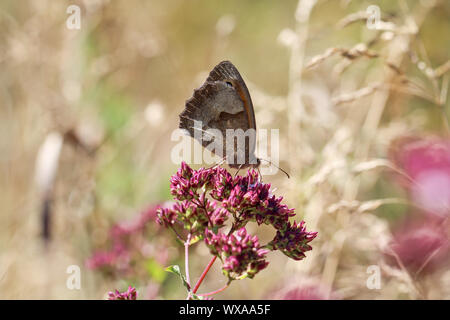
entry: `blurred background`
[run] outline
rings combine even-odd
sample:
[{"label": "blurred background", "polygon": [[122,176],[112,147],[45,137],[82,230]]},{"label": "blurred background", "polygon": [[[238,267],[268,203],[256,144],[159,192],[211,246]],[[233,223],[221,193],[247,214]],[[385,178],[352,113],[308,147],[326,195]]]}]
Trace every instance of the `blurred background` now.
[{"label": "blurred background", "polygon": [[[450,299],[449,237],[450,179],[449,100],[450,2],[444,0],[356,1],[347,0],[225,1],[111,1],[107,0],[65,1],[24,1],[2,0],[0,4],[0,299],[104,299],[108,291],[136,286],[139,299],[185,299],[185,292],[178,279],[163,269],[170,264],[183,264],[183,251],[170,232],[155,225],[155,206],[170,200],[169,178],[179,167],[170,161],[172,131],[178,127],[178,116],[192,92],[204,82],[210,69],[223,60],[231,60],[243,75],[252,96],[258,128],[280,129],[280,166],[291,174],[291,180],[281,173],[264,177],[296,212],[296,220],[305,219],[308,231],[319,231],[305,260],[294,261],[279,253],[269,253],[269,266],[252,280],[236,281],[216,298],[224,299]],[[190,251],[191,277],[197,279],[210,257],[207,248],[199,244]],[[217,262],[202,285],[204,293],[221,287],[226,281]],[[80,267],[81,289],[67,287],[71,265]],[[74,26],[69,5],[80,7],[80,28]],[[258,227],[258,236],[270,240],[273,235]]]}]

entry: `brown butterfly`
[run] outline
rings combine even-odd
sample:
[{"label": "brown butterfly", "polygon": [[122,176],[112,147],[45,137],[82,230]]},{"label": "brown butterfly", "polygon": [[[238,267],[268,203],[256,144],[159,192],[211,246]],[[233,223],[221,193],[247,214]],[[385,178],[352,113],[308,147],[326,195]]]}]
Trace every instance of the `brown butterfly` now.
[{"label": "brown butterfly", "polygon": [[[222,150],[222,155],[230,167],[235,168],[258,167],[261,161],[255,156],[256,136],[256,123],[252,101],[246,85],[236,67],[230,61],[223,61],[213,68],[205,82],[201,87],[195,90],[193,96],[186,101],[185,109],[180,115],[180,128],[187,130],[190,136],[195,138],[206,148],[216,153]],[[210,134],[211,128],[220,133],[222,137]],[[220,144],[215,144],[216,148],[212,148],[212,140],[220,141]],[[233,132],[236,136],[226,136]]]}]

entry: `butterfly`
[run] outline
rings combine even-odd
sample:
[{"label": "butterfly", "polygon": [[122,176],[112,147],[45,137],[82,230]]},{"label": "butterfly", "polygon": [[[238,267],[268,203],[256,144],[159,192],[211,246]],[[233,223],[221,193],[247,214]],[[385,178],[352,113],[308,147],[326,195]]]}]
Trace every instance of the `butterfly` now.
[{"label": "butterfly", "polygon": [[194,90],[193,96],[186,101],[184,110],[180,115],[180,128],[186,130],[190,136],[198,140],[203,146],[216,154],[225,155],[224,159],[231,168],[259,167],[260,159],[255,156],[256,136],[256,123],[253,105],[250,94],[244,81],[237,69],[230,61],[222,61],[212,69],[203,85],[199,88]]}]

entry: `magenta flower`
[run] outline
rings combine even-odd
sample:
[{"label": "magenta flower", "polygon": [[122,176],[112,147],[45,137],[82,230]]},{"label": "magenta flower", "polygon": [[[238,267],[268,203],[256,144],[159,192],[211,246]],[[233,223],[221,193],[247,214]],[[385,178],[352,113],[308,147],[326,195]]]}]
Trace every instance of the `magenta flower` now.
[{"label": "magenta flower", "polygon": [[201,207],[206,206],[214,207],[210,202],[204,203],[205,194],[209,192],[210,196],[217,201],[219,201],[221,206],[234,216],[243,222],[242,226],[249,221],[255,221],[259,224],[265,224],[272,225],[277,229],[281,228],[288,221],[289,217],[294,216],[294,209],[290,209],[285,205],[281,203],[283,198],[272,195],[270,191],[270,184],[266,184],[259,181],[259,176],[256,170],[249,170],[246,176],[238,176],[234,178],[223,168],[219,167],[207,169],[192,170],[187,164],[183,162],[181,167],[175,175],[171,177],[171,192],[178,201],[185,201],[181,207],[173,207],[172,210],[161,210],[158,215],[158,222],[166,226],[172,226],[175,221],[175,213],[181,214],[182,217],[186,215],[186,209],[190,208],[189,213],[195,212],[193,206]]},{"label": "magenta flower", "polygon": [[265,255],[270,251],[261,247],[257,237],[247,234],[246,228],[240,228],[235,234],[227,235],[220,233],[216,234],[210,230],[206,230],[205,243],[209,247],[212,254],[220,258],[223,262],[222,271],[230,279],[244,278],[245,277],[252,278],[260,271],[266,267],[268,263],[265,259]]},{"label": "magenta flower", "polygon": [[179,201],[195,199],[199,198],[198,190],[205,186],[210,188],[212,186],[210,176],[215,173],[213,169],[206,169],[202,168],[196,171],[192,170],[184,161],[181,166],[176,175],[172,176],[170,180],[171,184],[170,186],[171,190],[171,194]]},{"label": "magenta flower", "polygon": [[158,215],[156,221],[161,225],[166,227],[170,227],[174,225],[177,219],[177,213],[171,208],[159,208],[158,211]]},{"label": "magenta flower", "polygon": [[257,171],[250,169],[246,176],[239,176],[235,178],[228,194],[228,198],[223,198],[222,202],[222,206],[226,208],[235,216],[246,222],[250,221],[254,221],[260,224],[272,225],[277,229],[281,229],[291,216],[294,216],[294,209],[290,209],[282,203],[283,196],[278,198],[271,194],[270,189],[271,185],[260,182]]},{"label": "magenta flower", "polygon": [[268,295],[268,299],[277,300],[321,300],[338,299],[334,293],[326,286],[319,282],[306,279],[299,280],[301,281],[292,280],[286,283],[282,287],[275,290]]},{"label": "magenta flower", "polygon": [[404,185],[408,188],[412,199],[428,213],[440,216],[448,216],[450,213],[450,141],[444,140],[437,138],[422,139],[416,138],[406,138],[395,144],[393,149],[392,156],[396,165],[406,173],[412,180],[403,180]]},{"label": "magenta flower", "polygon": [[[87,268],[101,272],[106,275],[115,278],[127,278],[131,280],[142,279],[145,281],[161,281],[157,277],[154,279],[149,279],[148,264],[150,260],[157,268],[167,263],[168,257],[167,241],[169,241],[168,237],[155,236],[164,229],[158,228],[154,221],[156,217],[157,209],[161,207],[160,205],[153,205],[148,208],[131,220],[119,222],[112,226],[109,231],[109,237],[103,249],[96,250],[85,262]],[[172,205],[167,203],[162,206]]]},{"label": "magenta flower", "polygon": [[290,290],[286,292],[282,298],[282,300],[328,300],[328,297],[326,293],[320,287],[316,286],[307,286],[305,287],[295,288]]},{"label": "magenta flower", "polygon": [[205,198],[205,194],[201,194],[198,199],[198,201],[191,200],[185,200],[174,204],[172,208],[161,208],[157,220],[161,224],[167,227],[174,225],[176,221],[177,221],[183,224],[185,230],[187,230],[194,236],[203,236],[205,229],[210,223],[218,228],[223,226],[228,217],[229,214],[227,210],[218,206],[216,202],[213,202]]},{"label": "magenta flower", "polygon": [[115,243],[110,250],[100,251],[95,252],[91,257],[86,260],[86,267],[93,270],[100,269],[104,270],[107,273],[112,273],[116,272],[123,273],[127,273],[129,270],[130,258],[130,254],[126,246],[120,243]]},{"label": "magenta flower", "polygon": [[305,252],[312,250],[312,248],[308,243],[312,241],[317,235],[317,232],[307,232],[304,226],[304,221],[298,223],[287,223],[284,229],[278,230],[274,239],[268,244],[268,248],[275,250],[279,250],[289,257],[295,260],[300,260],[305,258]]},{"label": "magenta flower", "polygon": [[[207,169],[192,170],[184,161],[176,174],[171,177],[170,182],[171,193],[177,202],[169,208],[158,208],[157,219],[158,223],[175,231],[179,239],[185,243],[189,237],[189,243],[204,240],[213,255],[220,258],[223,263],[222,269],[225,275],[231,280],[247,277],[252,278],[269,264],[264,257],[269,250],[280,250],[289,257],[299,260],[305,257],[304,252],[312,249],[308,244],[317,234],[307,232],[304,227],[304,222],[291,225],[289,221],[290,217],[295,216],[294,210],[282,203],[283,198],[274,196],[271,191],[271,185],[262,182],[257,171],[252,169],[248,171],[246,175],[233,177],[226,169],[217,166]],[[245,227],[248,222],[255,222],[259,225],[264,224],[269,225],[277,230],[277,234],[273,241],[264,247],[260,245],[257,237],[247,234]],[[231,219],[231,227],[229,233],[225,234],[218,231]]]},{"label": "magenta flower", "polygon": [[[113,239],[119,239],[119,238],[143,231],[144,231],[147,226],[149,226],[149,223],[155,220],[157,216],[157,210],[160,206],[153,205],[148,208],[139,214],[134,220],[128,221],[118,223],[111,228],[110,233]],[[169,205],[168,203],[164,205]]]},{"label": "magenta flower", "polygon": [[391,249],[406,268],[416,276],[429,273],[434,271],[450,262],[450,244],[448,234],[443,224],[439,221],[426,221],[420,223],[416,222],[405,225],[394,234],[394,240],[391,245]]},{"label": "magenta flower", "polygon": [[217,167],[215,170],[214,179],[214,183],[212,186],[211,196],[216,200],[221,201],[229,197],[234,185],[234,179],[228,171],[221,167]]},{"label": "magenta flower", "polygon": [[116,289],[115,292],[109,292],[108,295],[108,300],[137,300],[137,292],[135,288],[129,285],[128,290],[122,293],[120,292]]}]

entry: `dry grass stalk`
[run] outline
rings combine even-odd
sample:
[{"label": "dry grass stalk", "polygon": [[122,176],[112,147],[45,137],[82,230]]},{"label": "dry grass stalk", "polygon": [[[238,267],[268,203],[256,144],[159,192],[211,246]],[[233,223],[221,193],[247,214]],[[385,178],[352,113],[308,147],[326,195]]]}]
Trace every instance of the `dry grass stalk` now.
[{"label": "dry grass stalk", "polygon": [[434,70],[433,75],[434,78],[439,78],[445,74],[450,70],[450,60],[449,60]]},{"label": "dry grass stalk", "polygon": [[363,21],[365,22],[369,16],[367,12],[365,11],[357,11],[359,12],[352,13],[348,15],[343,18],[337,23],[337,27],[341,29],[356,22]]},{"label": "dry grass stalk", "polygon": [[335,105],[352,102],[356,100],[360,99],[371,94],[381,87],[383,86],[383,84],[379,82],[374,83],[368,85],[368,86],[355,91],[349,93],[345,93],[333,98],[332,99],[332,103]]},{"label": "dry grass stalk", "polygon": [[332,214],[337,213],[344,210],[350,213],[361,213],[372,212],[379,208],[380,206],[388,204],[404,204],[406,203],[404,199],[396,198],[387,198],[383,199],[378,199],[362,202],[355,200],[350,201],[342,200],[329,206],[326,213]]},{"label": "dry grass stalk", "polygon": [[335,54],[339,54],[343,57],[349,60],[354,60],[361,57],[366,57],[371,59],[380,56],[376,52],[370,51],[367,47],[367,45],[363,43],[359,43],[350,49],[340,48],[331,48],[327,49],[324,53],[313,57],[310,62],[306,65],[305,69],[310,69],[315,67],[329,58]]}]

